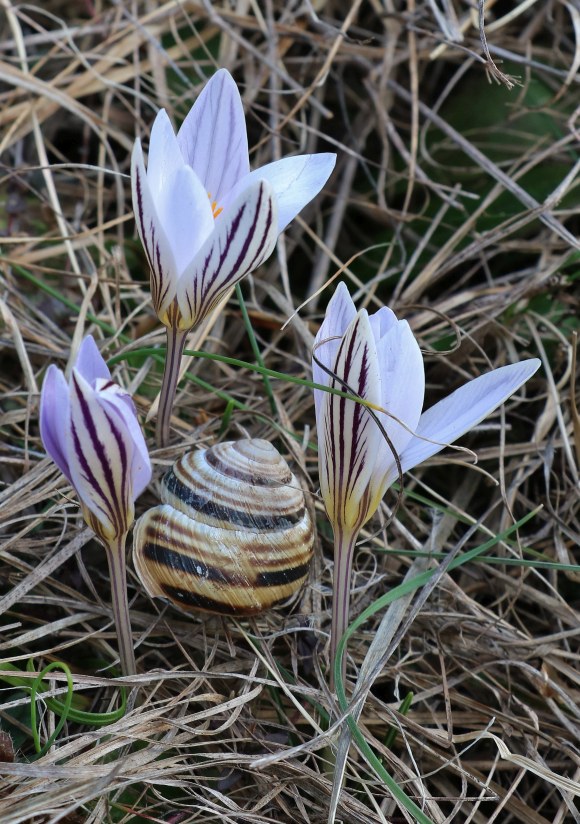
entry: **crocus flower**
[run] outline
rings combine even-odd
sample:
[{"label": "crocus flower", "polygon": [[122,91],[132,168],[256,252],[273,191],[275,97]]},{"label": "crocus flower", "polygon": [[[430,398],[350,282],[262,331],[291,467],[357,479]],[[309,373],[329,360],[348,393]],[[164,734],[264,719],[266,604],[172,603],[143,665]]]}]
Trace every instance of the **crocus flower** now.
[{"label": "crocus flower", "polygon": [[131,170],[133,203],[137,228],[150,265],[152,299],[156,313],[168,330],[168,352],[158,420],[158,439],[164,443],[168,435],[168,423],[176,387],[178,365],[185,341],[185,333],[204,318],[243,277],[258,267],[272,252],[279,234],[296,215],[322,188],[334,167],[335,155],[326,153],[285,158],[250,172],[247,136],[242,102],[236,85],[229,73],[222,69],[214,74],[198,97],[176,136],[165,110],[159,112],[152,127],[146,171],[140,140],[135,141]]},{"label": "crocus flower", "polygon": [[332,660],[348,622],[350,583],[354,547],[360,529],[375,513],[386,491],[398,477],[399,469],[404,473],[453,442],[488,415],[522,385],[539,368],[540,360],[532,359],[499,368],[470,381],[422,413],[425,387],[424,365],[419,346],[407,322],[399,319],[386,306],[369,316],[366,310],[357,311],[345,285],[341,282],[329,303],[324,321],[316,337],[313,355],[313,379],[317,383],[356,395],[365,400],[383,427],[382,432],[366,405],[320,390],[314,390],[319,456],[320,491],[334,532],[334,581],[331,650]]},{"label": "crocus flower", "polygon": [[127,675],[135,671],[134,657],[126,594],[125,543],[127,533],[134,519],[134,502],[148,484],[151,476],[151,468],[147,450],[132,399],[122,388],[113,382],[108,368],[90,335],[82,341],[68,384],[60,369],[52,365],[48,368],[42,388],[40,415],[40,432],[45,449],[76,491],[84,518],[106,549],[110,568],[113,603],[123,669]]}]

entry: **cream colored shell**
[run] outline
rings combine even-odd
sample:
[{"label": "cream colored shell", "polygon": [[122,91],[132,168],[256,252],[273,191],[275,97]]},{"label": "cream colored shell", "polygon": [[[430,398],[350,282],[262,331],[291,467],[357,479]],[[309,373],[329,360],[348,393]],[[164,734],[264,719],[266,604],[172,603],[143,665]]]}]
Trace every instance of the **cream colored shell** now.
[{"label": "cream colored shell", "polygon": [[133,557],[136,570],[148,594],[166,599],[185,608],[224,614],[252,615],[288,600],[300,587],[306,578],[314,544],[314,530],[299,483],[278,451],[266,440],[251,439],[219,444],[208,449],[188,453],[175,463],[162,482],[161,505],[149,510],[135,524]]}]

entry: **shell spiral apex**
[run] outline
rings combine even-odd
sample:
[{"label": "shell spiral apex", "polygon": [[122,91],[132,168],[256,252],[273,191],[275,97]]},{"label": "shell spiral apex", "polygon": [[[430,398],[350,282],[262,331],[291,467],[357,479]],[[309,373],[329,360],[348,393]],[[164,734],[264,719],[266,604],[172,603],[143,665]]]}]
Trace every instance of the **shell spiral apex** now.
[{"label": "shell spiral apex", "polygon": [[161,481],[161,504],[147,511],[135,524],[133,558],[137,573],[149,595],[166,599],[184,608],[229,615],[253,615],[284,602],[296,593],[306,579],[314,545],[314,526],[305,504],[304,493],[285,460],[269,442],[259,438],[221,443],[207,449],[187,453],[178,460]]}]

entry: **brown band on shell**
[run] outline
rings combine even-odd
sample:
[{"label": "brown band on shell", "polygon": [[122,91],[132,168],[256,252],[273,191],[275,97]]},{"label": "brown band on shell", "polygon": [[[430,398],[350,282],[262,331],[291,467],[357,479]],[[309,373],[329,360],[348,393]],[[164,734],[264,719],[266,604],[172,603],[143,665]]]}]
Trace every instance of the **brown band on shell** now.
[{"label": "brown band on shell", "polygon": [[[257,606],[237,605],[227,601],[222,602],[181,588],[163,585],[164,596],[174,603],[182,605],[186,609],[196,609],[217,614],[226,615],[233,615],[248,616],[257,614],[264,609]],[[283,598],[269,604],[268,608],[273,607],[286,602],[289,598]]]},{"label": "brown band on shell", "polygon": [[282,586],[304,578],[307,574],[309,567],[309,560],[304,563],[289,567],[267,571],[258,572],[253,580],[242,576],[228,574],[214,566],[207,565],[203,561],[186,554],[182,551],[173,549],[153,542],[147,542],[140,549],[143,558],[156,564],[167,567],[175,573],[181,572],[189,576],[224,586],[249,587],[267,587]]},{"label": "brown band on shell", "polygon": [[296,566],[269,572],[262,572],[257,574],[256,583],[257,587],[265,587],[282,586],[305,578],[308,572],[310,561]]},{"label": "brown band on shell", "polygon": [[154,563],[163,566],[177,573],[181,572],[186,575],[195,577],[223,585],[234,584],[238,586],[250,585],[247,580],[243,580],[238,576],[229,575],[214,566],[210,566],[178,549],[172,549],[155,542],[147,542],[141,548],[142,557]]},{"label": "brown band on shell", "polygon": [[165,476],[162,483],[167,492],[174,495],[189,507],[201,515],[207,515],[217,521],[226,523],[235,528],[239,527],[259,531],[289,529],[304,517],[304,508],[284,515],[260,515],[239,509],[235,509],[218,504],[216,501],[208,499],[207,495],[201,495],[192,488],[181,482],[171,469]]},{"label": "brown band on shell", "polygon": [[[288,467],[286,474],[275,477],[270,477],[260,473],[260,467],[256,462],[254,466],[252,463],[247,464],[244,470],[239,464],[233,465],[229,464],[221,458],[220,454],[216,451],[207,450],[205,454],[205,459],[210,466],[216,471],[225,476],[254,486],[271,487],[281,486],[290,483],[292,479],[292,474]],[[277,465],[275,469],[280,469]]]}]

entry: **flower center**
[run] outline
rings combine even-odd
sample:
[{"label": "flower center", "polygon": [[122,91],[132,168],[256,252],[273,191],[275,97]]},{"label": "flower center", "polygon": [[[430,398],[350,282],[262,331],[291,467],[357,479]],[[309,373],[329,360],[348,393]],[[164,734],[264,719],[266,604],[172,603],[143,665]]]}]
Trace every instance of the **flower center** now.
[{"label": "flower center", "polygon": [[212,199],[211,193],[208,192],[208,197],[211,203],[211,206],[214,219],[216,219],[221,212],[223,211],[223,207],[218,208],[217,201],[213,200]]}]

